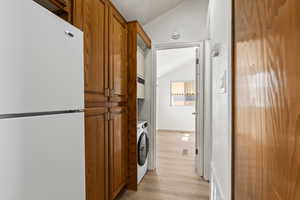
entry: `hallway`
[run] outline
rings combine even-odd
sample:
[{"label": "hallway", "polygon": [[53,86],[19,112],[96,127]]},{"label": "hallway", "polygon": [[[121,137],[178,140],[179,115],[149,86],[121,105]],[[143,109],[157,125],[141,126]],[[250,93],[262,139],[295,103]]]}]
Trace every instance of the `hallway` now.
[{"label": "hallway", "polygon": [[156,171],[150,172],[145,176],[142,182],[139,186],[138,192],[129,191],[125,192],[119,200],[209,200],[209,184],[199,178],[195,172],[194,162],[194,151],[195,137],[193,133],[170,132],[166,131],[158,131],[157,146],[158,168]]}]

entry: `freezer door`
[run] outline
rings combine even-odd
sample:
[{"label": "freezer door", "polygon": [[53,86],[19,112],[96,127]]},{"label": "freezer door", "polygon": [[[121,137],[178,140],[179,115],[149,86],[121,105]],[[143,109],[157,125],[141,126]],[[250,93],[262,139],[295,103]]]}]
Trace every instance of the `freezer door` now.
[{"label": "freezer door", "polygon": [[67,110],[82,109],[84,100],[83,65],[83,33],[79,30],[56,16],[38,4],[31,0],[1,0],[2,6],[0,6],[0,25],[2,28],[0,32],[0,114],[28,113]]},{"label": "freezer door", "polygon": [[82,112],[76,114],[68,114],[10,119],[0,119],[0,199],[3,200],[85,200],[84,145],[84,125]]}]

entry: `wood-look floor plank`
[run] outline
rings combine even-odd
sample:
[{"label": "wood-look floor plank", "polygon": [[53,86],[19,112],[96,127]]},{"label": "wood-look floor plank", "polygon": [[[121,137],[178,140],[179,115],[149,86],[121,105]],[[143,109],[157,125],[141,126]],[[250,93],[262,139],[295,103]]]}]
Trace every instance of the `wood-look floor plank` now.
[{"label": "wood-look floor plank", "polygon": [[157,141],[157,150],[158,166],[157,170],[148,172],[142,181],[138,188],[138,192],[131,191],[127,191],[118,198],[120,200],[209,200],[209,184],[201,179],[195,172],[195,135],[192,133],[184,133],[163,131],[159,131]]}]

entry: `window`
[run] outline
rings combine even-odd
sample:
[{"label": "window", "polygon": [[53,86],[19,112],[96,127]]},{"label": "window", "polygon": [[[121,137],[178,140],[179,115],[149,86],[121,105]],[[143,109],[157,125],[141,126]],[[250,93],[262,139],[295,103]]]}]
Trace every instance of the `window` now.
[{"label": "window", "polygon": [[196,95],[195,88],[195,81],[172,81],[171,84],[171,106],[194,106],[195,104]]}]

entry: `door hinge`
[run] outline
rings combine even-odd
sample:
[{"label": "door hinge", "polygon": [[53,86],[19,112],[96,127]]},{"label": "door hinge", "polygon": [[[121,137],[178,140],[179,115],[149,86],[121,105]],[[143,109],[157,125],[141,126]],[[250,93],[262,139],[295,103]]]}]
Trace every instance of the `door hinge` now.
[{"label": "door hinge", "polygon": [[196,65],[200,64],[200,59],[198,58],[196,58]]},{"label": "door hinge", "polygon": [[195,149],[195,154],[198,155],[199,153],[198,148]]}]

